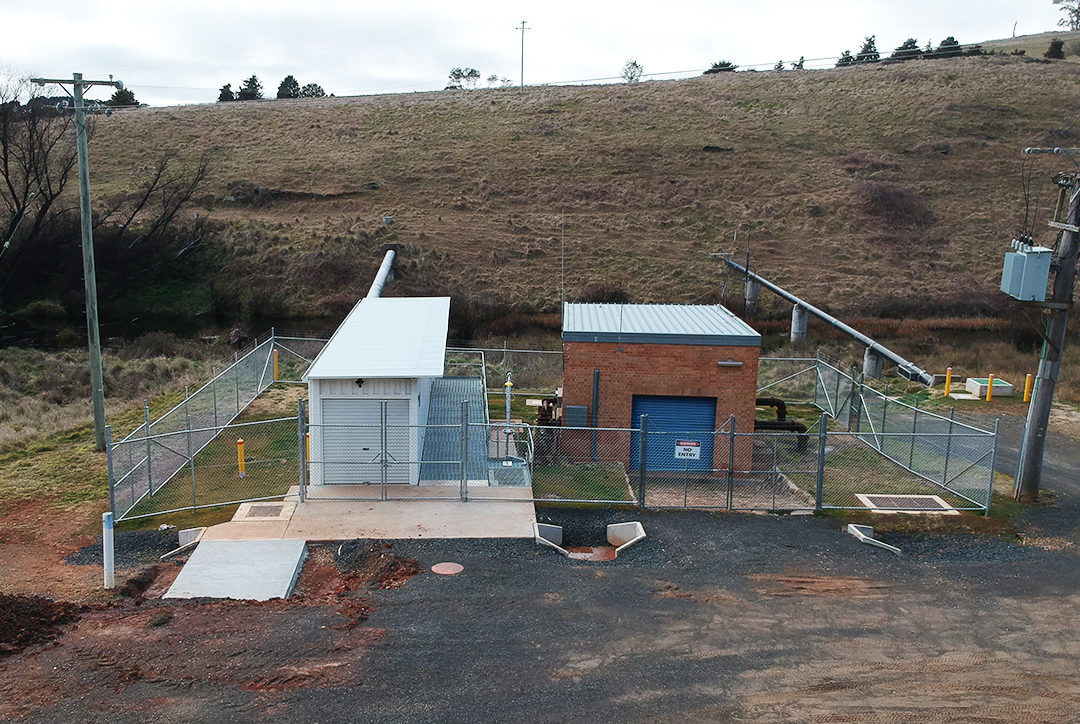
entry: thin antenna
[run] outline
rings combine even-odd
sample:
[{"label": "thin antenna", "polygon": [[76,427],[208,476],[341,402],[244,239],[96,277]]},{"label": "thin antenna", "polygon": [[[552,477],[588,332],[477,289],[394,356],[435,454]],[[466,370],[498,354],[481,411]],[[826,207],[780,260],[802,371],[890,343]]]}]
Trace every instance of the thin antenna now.
[{"label": "thin antenna", "polygon": [[618,344],[617,351],[622,351],[621,342],[621,337],[623,329],[623,316],[625,305],[620,304],[619,307],[620,313],[619,318],[619,325]]}]

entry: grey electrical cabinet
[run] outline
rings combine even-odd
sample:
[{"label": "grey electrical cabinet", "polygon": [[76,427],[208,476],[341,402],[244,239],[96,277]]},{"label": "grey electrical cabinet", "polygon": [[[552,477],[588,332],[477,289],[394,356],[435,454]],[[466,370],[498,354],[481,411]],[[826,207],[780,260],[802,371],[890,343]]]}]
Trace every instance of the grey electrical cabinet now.
[{"label": "grey electrical cabinet", "polygon": [[1049,275],[1053,253],[1052,249],[1039,246],[1032,246],[1014,241],[1013,246],[1017,251],[1006,253],[1001,283],[1001,291],[1019,300],[1045,302]]}]

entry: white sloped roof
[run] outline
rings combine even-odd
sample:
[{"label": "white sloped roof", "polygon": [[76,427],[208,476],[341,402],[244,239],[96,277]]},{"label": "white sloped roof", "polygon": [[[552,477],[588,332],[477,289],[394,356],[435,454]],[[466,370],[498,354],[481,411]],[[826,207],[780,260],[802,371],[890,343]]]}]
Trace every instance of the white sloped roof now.
[{"label": "white sloped roof", "polygon": [[305,381],[310,378],[409,378],[443,375],[450,304],[450,297],[412,298],[376,298],[363,298],[343,321],[304,376]]}]

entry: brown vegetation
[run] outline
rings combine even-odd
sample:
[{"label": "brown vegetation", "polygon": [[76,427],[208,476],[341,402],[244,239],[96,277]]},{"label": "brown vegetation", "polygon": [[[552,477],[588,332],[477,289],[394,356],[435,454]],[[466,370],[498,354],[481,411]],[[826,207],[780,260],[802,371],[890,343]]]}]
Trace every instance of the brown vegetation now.
[{"label": "brown vegetation", "polygon": [[[1080,93],[1080,68],[1068,62],[1037,63],[1001,56],[803,72],[719,74],[695,79],[609,86],[563,87],[327,99],[291,104],[253,103],[142,109],[100,121],[94,144],[95,185],[103,196],[122,190],[132,169],[150,162],[163,146],[224,148],[202,204],[221,229],[215,250],[219,271],[207,275],[220,289],[231,290],[253,313],[338,316],[357,298],[379,263],[379,247],[388,241],[404,245],[390,294],[438,291],[453,294],[457,308],[471,310],[462,336],[471,335],[491,316],[558,310],[560,259],[565,245],[567,298],[582,298],[591,287],[620,288],[636,302],[687,302],[720,285],[724,271],[706,255],[739,236],[738,247],[751,246],[757,270],[815,303],[851,315],[880,313],[883,299],[907,304],[910,316],[937,316],[942,298],[987,298],[991,303],[961,313],[996,313],[1004,306],[996,288],[1007,242],[1025,220],[1020,148],[1059,138]],[[1030,214],[1039,242],[1054,238],[1041,224],[1050,193],[1039,184],[1062,164],[1041,158],[1035,168]],[[722,146],[731,152],[707,153],[705,146]],[[382,214],[393,215],[393,227],[383,226]]]}]

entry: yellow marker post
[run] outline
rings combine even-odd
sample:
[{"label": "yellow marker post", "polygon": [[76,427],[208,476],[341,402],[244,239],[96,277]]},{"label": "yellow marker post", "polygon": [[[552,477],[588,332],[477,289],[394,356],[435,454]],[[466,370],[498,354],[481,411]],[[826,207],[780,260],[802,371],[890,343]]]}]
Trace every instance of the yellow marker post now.
[{"label": "yellow marker post", "polygon": [[1024,396],[1023,401],[1026,403],[1030,402],[1033,387],[1033,383],[1034,379],[1033,375],[1029,373],[1026,377]]},{"label": "yellow marker post", "polygon": [[273,352],[273,377],[274,381],[279,381],[279,352],[275,349]]},{"label": "yellow marker post", "polygon": [[305,433],[306,439],[306,459],[310,467],[310,460],[311,456],[310,449],[310,432]]},{"label": "yellow marker post", "polygon": [[242,438],[237,439],[237,452],[238,458],[239,478],[245,478],[245,465],[244,442]]},{"label": "yellow marker post", "polygon": [[988,378],[987,392],[986,397],[986,402],[990,402],[992,400],[993,394],[994,375],[992,373]]},{"label": "yellow marker post", "polygon": [[945,387],[944,396],[949,398],[951,389],[952,377],[952,368],[948,367],[946,371],[945,380]]}]

